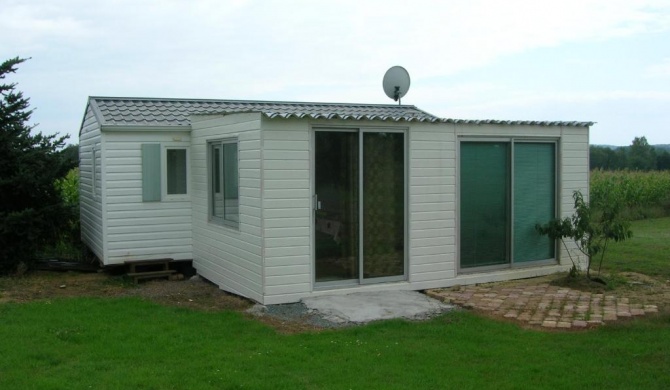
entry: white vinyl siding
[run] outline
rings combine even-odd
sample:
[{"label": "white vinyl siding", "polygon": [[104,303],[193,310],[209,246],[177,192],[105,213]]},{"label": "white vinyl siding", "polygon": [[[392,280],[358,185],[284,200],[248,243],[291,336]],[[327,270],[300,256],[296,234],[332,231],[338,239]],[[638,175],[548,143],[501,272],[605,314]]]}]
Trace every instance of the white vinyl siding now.
[{"label": "white vinyl siding", "polygon": [[[263,298],[262,275],[262,236],[261,189],[261,157],[260,113],[247,113],[222,116],[192,116],[191,177],[193,211],[192,215],[193,231],[193,265],[201,275],[218,285],[222,289],[262,302]],[[211,222],[209,217],[210,207],[210,173],[208,167],[207,146],[209,141],[227,139],[236,138],[238,143],[239,175],[239,225],[237,229]]]},{"label": "white vinyl siding", "polygon": [[[105,186],[104,201],[106,209],[105,225],[107,248],[107,256],[105,264],[118,264],[127,261],[164,258],[171,258],[177,260],[192,259],[191,199],[147,202],[143,202],[142,169],[142,144],[155,144],[161,146],[160,159],[165,160],[164,148],[187,148],[190,144],[190,136],[188,132],[145,132],[139,131],[110,131],[104,133]],[[160,167],[165,165],[164,161],[159,165],[158,174],[162,176]]]},{"label": "white vinyl siding", "polygon": [[263,202],[265,257],[265,303],[275,303],[296,301],[312,292],[312,236],[310,168],[310,129],[308,121],[292,120],[273,120],[263,119]]},{"label": "white vinyl siding", "polygon": [[456,191],[455,160],[455,134],[451,125],[416,124],[411,127],[409,134],[410,155],[409,170],[409,281],[414,284],[437,284],[455,277],[455,255],[456,251],[455,232],[455,195]]},{"label": "white vinyl siding", "polygon": [[[561,141],[559,145],[559,175],[561,184],[559,187],[559,214],[560,218],[570,217],[574,212],[574,202],[573,195],[574,191],[581,191],[586,201],[590,200],[589,187],[589,129],[573,127],[561,127]],[[587,260],[576,248],[576,244],[572,243],[568,245],[574,258],[576,256],[585,268]],[[571,263],[563,245],[560,245],[560,263],[566,266],[570,265]]]},{"label": "white vinyl siding", "polygon": [[101,260],[105,259],[103,239],[104,235],[103,224],[103,208],[100,196],[96,196],[96,185],[99,193],[102,183],[100,179],[101,171],[101,161],[94,159],[94,147],[100,148],[102,138],[99,125],[90,107],[88,107],[81,127],[79,143],[80,173],[79,189],[80,193],[80,213],[81,235],[82,242],[89,247],[94,254]]}]

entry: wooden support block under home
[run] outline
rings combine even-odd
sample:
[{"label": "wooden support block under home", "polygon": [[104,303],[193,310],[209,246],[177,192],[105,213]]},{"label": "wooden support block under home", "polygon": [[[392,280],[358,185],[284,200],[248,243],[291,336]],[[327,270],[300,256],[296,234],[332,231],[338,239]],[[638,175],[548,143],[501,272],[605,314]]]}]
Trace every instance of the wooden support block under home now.
[{"label": "wooden support block under home", "polygon": [[140,279],[145,279],[163,277],[169,277],[177,271],[169,269],[169,264],[174,259],[166,258],[164,259],[145,260],[137,261],[129,261],[125,262],[129,270],[127,274],[128,276],[133,278],[134,282],[138,283]]}]

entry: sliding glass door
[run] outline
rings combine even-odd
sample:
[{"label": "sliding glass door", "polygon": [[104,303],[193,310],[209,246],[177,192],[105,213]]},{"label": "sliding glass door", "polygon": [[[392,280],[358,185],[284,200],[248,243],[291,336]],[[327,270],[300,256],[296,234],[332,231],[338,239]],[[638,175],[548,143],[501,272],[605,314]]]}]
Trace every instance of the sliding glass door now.
[{"label": "sliding glass door", "polygon": [[315,188],[314,203],[315,281],[322,284],[361,283],[402,279],[405,274],[405,137],[403,132],[333,131],[320,130],[315,132]]},{"label": "sliding glass door", "polygon": [[404,154],[404,133],[389,133],[367,132],[362,134],[363,138],[363,179],[361,185],[363,189],[362,203],[363,227],[362,231],[363,243],[363,278],[368,279],[399,276],[404,275],[405,248],[404,244],[405,230],[405,179]]},{"label": "sliding glass door", "polygon": [[465,268],[508,263],[508,245],[509,206],[508,173],[509,145],[501,142],[461,143],[461,267]]},{"label": "sliding glass door", "polygon": [[355,279],[359,279],[359,180],[360,173],[359,160],[359,135],[355,132],[324,132],[318,131],[315,138],[315,227],[315,278],[317,282],[324,282]]},{"label": "sliding glass door", "polygon": [[460,149],[460,268],[497,267],[551,260],[555,258],[555,243],[547,237],[539,235],[535,227],[548,222],[556,216],[556,142],[537,142],[508,140],[491,142],[483,141],[461,141]]},{"label": "sliding glass door", "polygon": [[556,177],[555,172],[555,145],[546,143],[514,143],[514,224],[513,238],[514,262],[519,263],[553,258],[555,246],[553,241],[546,236],[542,236],[537,233],[536,224],[543,224],[556,217],[555,196]]}]

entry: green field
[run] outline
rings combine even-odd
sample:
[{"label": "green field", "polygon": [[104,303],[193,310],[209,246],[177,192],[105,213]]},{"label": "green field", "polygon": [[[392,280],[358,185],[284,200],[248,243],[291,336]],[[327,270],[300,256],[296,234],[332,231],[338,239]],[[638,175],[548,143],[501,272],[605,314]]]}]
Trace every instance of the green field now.
[{"label": "green field", "polygon": [[[409,389],[485,389],[554,388],[667,389],[670,382],[670,317],[668,313],[580,332],[544,332],[522,329],[515,325],[481,317],[469,312],[453,312],[426,322],[389,321],[345,329],[286,335],[238,312],[204,312],[159,305],[135,298],[74,298],[55,300],[0,304],[0,389],[226,389],[249,388],[286,389]],[[633,239],[612,246],[604,264],[609,271],[633,271],[663,276],[669,276],[670,218],[633,222]]]},{"label": "green field", "polygon": [[603,270],[618,272],[637,272],[649,275],[670,278],[670,218],[658,218],[633,221],[631,228],[633,232],[632,238],[622,242],[609,244],[603,263]]},{"label": "green field", "polygon": [[597,206],[601,204],[621,204],[625,217],[631,219],[656,218],[670,215],[670,171],[631,171],[627,170],[619,171],[605,171],[596,169],[590,172],[590,200],[592,205]]}]

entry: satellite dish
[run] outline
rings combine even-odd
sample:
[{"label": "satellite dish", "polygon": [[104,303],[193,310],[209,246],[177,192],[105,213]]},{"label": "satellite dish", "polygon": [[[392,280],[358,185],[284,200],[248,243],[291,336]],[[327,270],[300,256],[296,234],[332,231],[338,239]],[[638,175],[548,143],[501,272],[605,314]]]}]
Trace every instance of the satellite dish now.
[{"label": "satellite dish", "polygon": [[410,85],[410,76],[406,69],[400,66],[392,66],[385,74],[383,80],[383,88],[386,95],[390,98],[400,103],[400,99],[405,96],[409,89]]}]

